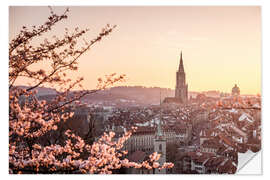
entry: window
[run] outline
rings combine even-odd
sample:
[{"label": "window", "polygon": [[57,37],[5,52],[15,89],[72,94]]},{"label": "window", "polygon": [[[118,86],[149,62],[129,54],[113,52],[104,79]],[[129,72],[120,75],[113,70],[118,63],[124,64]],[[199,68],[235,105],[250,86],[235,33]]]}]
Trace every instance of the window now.
[{"label": "window", "polygon": [[161,152],[162,148],[162,144],[159,145],[159,149]]}]

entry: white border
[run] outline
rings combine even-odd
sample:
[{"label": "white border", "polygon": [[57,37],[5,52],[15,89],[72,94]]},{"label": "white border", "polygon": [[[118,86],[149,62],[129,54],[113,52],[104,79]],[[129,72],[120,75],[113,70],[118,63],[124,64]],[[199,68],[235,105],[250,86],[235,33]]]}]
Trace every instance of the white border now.
[{"label": "white border", "polygon": [[[37,178],[36,176],[8,176],[8,166],[7,168],[8,160],[7,156],[8,154],[8,140],[7,136],[8,132],[8,112],[8,100],[7,96],[8,92],[8,68],[7,56],[8,48],[8,5],[15,5],[27,6],[32,5],[55,5],[59,6],[64,5],[103,5],[101,6],[111,5],[115,6],[120,5],[138,5],[142,6],[147,5],[153,5],[157,6],[164,5],[185,5],[222,6],[244,6],[250,6],[257,5],[262,6],[262,24],[263,28],[262,35],[262,79],[263,86],[262,91],[263,104],[262,117],[263,139],[262,148],[264,152],[262,156],[264,166],[266,167],[263,172],[263,176],[231,176],[228,178],[255,178],[266,178],[269,174],[267,162],[270,158],[268,156],[269,145],[268,141],[269,133],[269,116],[266,109],[270,107],[269,100],[270,102],[270,88],[268,79],[270,71],[270,67],[269,63],[270,59],[269,53],[270,49],[269,36],[270,38],[270,5],[269,0],[89,0],[91,1],[83,0],[57,0],[53,1],[49,0],[45,1],[43,0],[9,0],[1,1],[0,11],[1,15],[0,33],[1,32],[0,40],[1,40],[0,46],[1,52],[0,54],[1,58],[0,62],[1,72],[0,81],[2,86],[0,95],[1,103],[1,144],[2,142],[1,151],[1,166],[0,168],[2,177],[7,179],[14,178]],[[119,175],[117,176],[77,176],[80,178],[150,178],[163,178],[164,176],[155,177],[151,176],[135,176]],[[165,176],[169,178],[208,178],[217,178],[217,176],[210,175],[210,176],[205,175],[199,176],[189,176],[179,175],[177,176]],[[40,178],[58,178],[58,176],[37,176]],[[218,178],[227,178],[227,176],[218,176]],[[72,176],[65,176],[65,178],[75,178]]]},{"label": "white border", "polygon": [[141,5],[145,6],[146,5],[258,5],[262,4],[263,0],[46,0],[48,1],[38,0],[9,0],[8,4],[11,5],[20,5],[24,6],[31,5],[48,5],[49,3],[52,5],[77,5],[75,6],[84,5],[115,5],[113,6],[122,5]]}]

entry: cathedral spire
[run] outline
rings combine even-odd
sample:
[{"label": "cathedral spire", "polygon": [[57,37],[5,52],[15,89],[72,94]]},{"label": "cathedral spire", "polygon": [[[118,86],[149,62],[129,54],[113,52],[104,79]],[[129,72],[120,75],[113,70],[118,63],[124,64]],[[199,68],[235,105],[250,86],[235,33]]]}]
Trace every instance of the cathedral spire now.
[{"label": "cathedral spire", "polygon": [[176,82],[175,97],[179,99],[182,103],[186,103],[188,99],[187,94],[188,96],[188,85],[186,84],[186,80],[183,62],[182,52],[181,50],[180,59],[179,68],[177,72],[176,73]]},{"label": "cathedral spire", "polygon": [[157,134],[158,138],[163,138],[163,133],[161,125],[161,120],[160,118],[157,129]]},{"label": "cathedral spire", "polygon": [[182,56],[182,52],[181,50],[180,59],[179,70],[177,71],[184,72],[183,60]]}]

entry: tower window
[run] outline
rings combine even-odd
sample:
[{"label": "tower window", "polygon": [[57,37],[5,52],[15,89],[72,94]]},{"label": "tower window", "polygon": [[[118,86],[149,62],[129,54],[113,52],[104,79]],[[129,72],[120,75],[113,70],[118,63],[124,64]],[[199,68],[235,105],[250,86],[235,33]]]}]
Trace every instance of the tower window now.
[{"label": "tower window", "polygon": [[161,152],[162,148],[162,144],[159,145],[159,149]]}]

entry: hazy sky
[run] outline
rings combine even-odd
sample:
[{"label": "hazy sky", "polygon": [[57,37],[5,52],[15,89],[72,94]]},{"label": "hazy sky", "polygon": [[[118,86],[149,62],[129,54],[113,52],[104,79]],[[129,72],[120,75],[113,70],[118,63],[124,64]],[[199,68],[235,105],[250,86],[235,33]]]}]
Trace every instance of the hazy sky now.
[{"label": "hazy sky", "polygon": [[[240,7],[174,6],[159,7],[70,7],[69,18],[58,24],[52,33],[60,36],[65,27],[72,29],[76,27],[91,29],[86,38],[94,38],[107,23],[118,26],[114,32],[81,57],[79,64],[79,71],[75,74],[69,74],[73,77],[84,76],[84,87],[91,89],[96,87],[97,78],[115,72],[119,74],[126,74],[128,78],[126,83],[122,83],[117,85],[136,85],[175,88],[175,75],[179,62],[180,51],[183,50],[183,57],[186,74],[186,79],[189,85],[189,91],[197,91],[216,90],[230,92],[235,83],[239,85],[242,94],[256,94],[261,92],[261,12],[260,7]],[[23,25],[38,25],[46,21],[49,14],[49,7],[10,7],[10,38],[14,37],[19,31]],[[65,7],[52,7],[59,14],[64,11]],[[25,80],[19,80],[16,84],[24,84]]]}]

